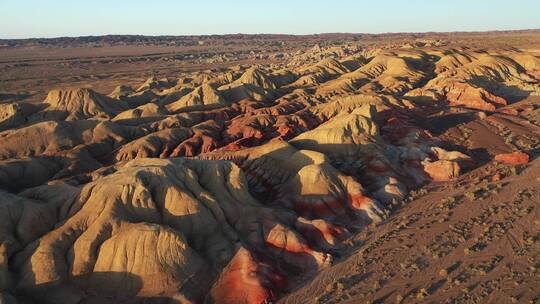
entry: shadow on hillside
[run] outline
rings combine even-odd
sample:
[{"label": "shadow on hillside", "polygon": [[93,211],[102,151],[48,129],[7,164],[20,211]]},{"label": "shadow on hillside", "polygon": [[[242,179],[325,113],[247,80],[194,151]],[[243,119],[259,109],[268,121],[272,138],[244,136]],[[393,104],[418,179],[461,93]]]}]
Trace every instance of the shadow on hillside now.
[{"label": "shadow on hillside", "polygon": [[510,104],[518,102],[525,99],[530,96],[530,92],[522,89],[515,85],[506,85],[502,80],[495,82],[491,80],[485,76],[475,76],[470,79],[472,84],[485,90],[495,95],[502,97]]},{"label": "shadow on hillside", "polygon": [[20,93],[16,94],[10,93],[0,93],[0,104],[3,103],[7,103],[19,101],[23,100],[32,96],[33,96],[33,94],[25,93]]},{"label": "shadow on hillside", "polygon": [[[427,130],[435,136],[441,135],[450,129],[462,124],[466,124],[467,123],[478,119],[476,112],[472,112],[456,113],[450,113],[441,115],[431,116],[419,119],[417,121],[421,127]],[[440,111],[447,111],[451,109],[451,106],[440,107]]]}]

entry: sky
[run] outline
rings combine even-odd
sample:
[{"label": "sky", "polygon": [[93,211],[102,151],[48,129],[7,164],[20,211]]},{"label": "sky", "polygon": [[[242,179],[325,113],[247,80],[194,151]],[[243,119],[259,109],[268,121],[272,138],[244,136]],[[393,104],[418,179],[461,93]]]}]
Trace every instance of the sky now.
[{"label": "sky", "polygon": [[357,33],[475,31],[524,29],[540,29],[540,0],[377,0],[373,1],[359,0],[153,0],[0,0],[0,38],[24,38],[122,34],[161,35],[180,35],[256,33],[309,34],[342,32]]}]

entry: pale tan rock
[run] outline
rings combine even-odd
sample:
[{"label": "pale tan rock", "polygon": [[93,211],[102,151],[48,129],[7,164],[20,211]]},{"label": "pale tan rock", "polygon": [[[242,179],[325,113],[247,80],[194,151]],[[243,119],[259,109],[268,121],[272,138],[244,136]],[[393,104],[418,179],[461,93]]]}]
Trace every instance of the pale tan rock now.
[{"label": "pale tan rock", "polygon": [[26,116],[24,112],[22,106],[17,103],[11,103],[7,104],[0,104],[0,130],[2,130],[19,126],[26,122]]},{"label": "pale tan rock", "polygon": [[42,112],[36,114],[30,118],[35,120],[44,119],[73,120],[77,120],[93,118],[98,119],[110,119],[120,112],[129,108],[123,101],[119,101],[100,94],[90,89],[80,88],[76,89],[60,90],[50,91],[44,101],[49,106]]},{"label": "pale tan rock", "polygon": [[446,160],[437,160],[437,161],[425,163],[423,167],[424,171],[428,174],[431,179],[435,181],[448,181],[454,179],[460,175],[460,168],[457,162]]},{"label": "pale tan rock", "polygon": [[225,99],[221,96],[222,95],[209,85],[205,84],[195,89],[190,93],[182,97],[177,101],[171,103],[166,106],[169,111],[173,112],[188,108],[201,108],[208,107],[217,106],[221,105],[225,103]]}]

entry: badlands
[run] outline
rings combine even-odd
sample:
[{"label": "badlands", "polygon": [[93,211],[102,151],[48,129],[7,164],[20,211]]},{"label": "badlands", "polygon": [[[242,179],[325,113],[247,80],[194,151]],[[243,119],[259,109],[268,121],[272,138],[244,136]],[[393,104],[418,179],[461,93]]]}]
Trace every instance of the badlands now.
[{"label": "badlands", "polygon": [[184,37],[117,36],[16,40],[0,40],[0,303],[499,303],[540,303],[540,31],[479,33],[357,35],[337,34],[305,36],[247,35]]}]

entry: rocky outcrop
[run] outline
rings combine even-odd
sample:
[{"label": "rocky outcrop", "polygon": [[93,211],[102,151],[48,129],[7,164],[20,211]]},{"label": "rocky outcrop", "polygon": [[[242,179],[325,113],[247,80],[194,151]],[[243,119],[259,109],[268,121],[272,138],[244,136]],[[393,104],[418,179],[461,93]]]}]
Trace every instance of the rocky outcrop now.
[{"label": "rocky outcrop", "polygon": [[494,159],[499,162],[510,165],[518,165],[527,164],[529,161],[529,157],[530,156],[525,153],[518,151],[514,152],[501,154],[496,155]]},{"label": "rocky outcrop", "polygon": [[20,104],[16,103],[9,103],[7,104],[0,104],[0,131],[11,128],[17,127],[23,125],[26,121],[26,116],[23,108]]},{"label": "rocky outcrop", "polygon": [[437,160],[437,161],[425,163],[423,167],[424,171],[428,174],[431,179],[435,181],[449,181],[456,178],[460,175],[461,171],[460,167],[459,167],[458,163],[447,160]]},{"label": "rocky outcrop", "polygon": [[496,108],[506,106],[508,101],[500,97],[494,95],[481,88],[476,88],[468,84],[464,83],[456,83],[450,88],[446,94],[446,98],[451,105],[459,105],[481,110],[494,111]]},{"label": "rocky outcrop", "polygon": [[43,120],[47,119],[73,121],[71,120],[96,119],[100,119],[105,120],[110,119],[120,112],[129,108],[124,102],[113,99],[89,89],[81,88],[76,89],[62,90],[54,90],[49,92],[44,102],[48,107],[42,112],[36,114],[30,119],[39,120]]},{"label": "rocky outcrop", "polygon": [[[112,294],[118,298],[159,294],[196,301],[202,300],[212,280],[210,269],[219,269],[229,264],[213,290],[227,298],[236,297],[235,289],[226,288],[235,279],[257,285],[265,299],[270,296],[269,288],[285,288],[272,281],[272,269],[262,270],[265,266],[253,260],[252,255],[267,254],[268,262],[276,260],[303,273],[311,272],[328,264],[330,257],[311,246],[306,237],[299,231],[324,231],[324,224],[311,226],[309,221],[298,219],[291,213],[266,208],[249,194],[246,179],[240,168],[229,162],[218,161],[140,159],[126,164],[116,172],[80,187],[59,186],[44,186],[11,198],[30,203],[30,198],[43,206],[50,216],[32,224],[41,235],[40,242],[28,246],[17,256],[16,271],[21,275],[16,287],[30,295],[50,294],[49,300],[65,297],[67,302],[77,302],[89,293],[94,296]],[[22,227],[34,218],[21,216],[9,220]],[[53,194],[61,187],[68,189],[61,197]],[[240,242],[251,248],[251,253],[239,248]],[[62,224],[48,232],[52,224],[61,220]],[[7,227],[6,233],[13,236],[16,229]],[[302,221],[302,229],[296,230],[295,221]],[[223,176],[223,181],[216,180],[213,176]],[[11,208],[22,208],[23,204],[19,203]],[[36,237],[29,234],[27,242]],[[100,275],[114,272],[118,275]],[[256,281],[267,282],[261,285]]]},{"label": "rocky outcrop", "polygon": [[204,84],[194,90],[188,94],[182,97],[177,101],[171,103],[166,106],[169,111],[174,112],[184,109],[205,109],[210,108],[214,106],[219,106],[225,104],[225,99],[221,95],[221,94],[208,84]]},{"label": "rocky outcrop", "polygon": [[274,83],[272,79],[266,75],[266,73],[255,67],[253,67],[246,70],[242,76],[236,81],[237,83],[250,84],[255,85],[264,89],[277,89],[278,86]]}]

